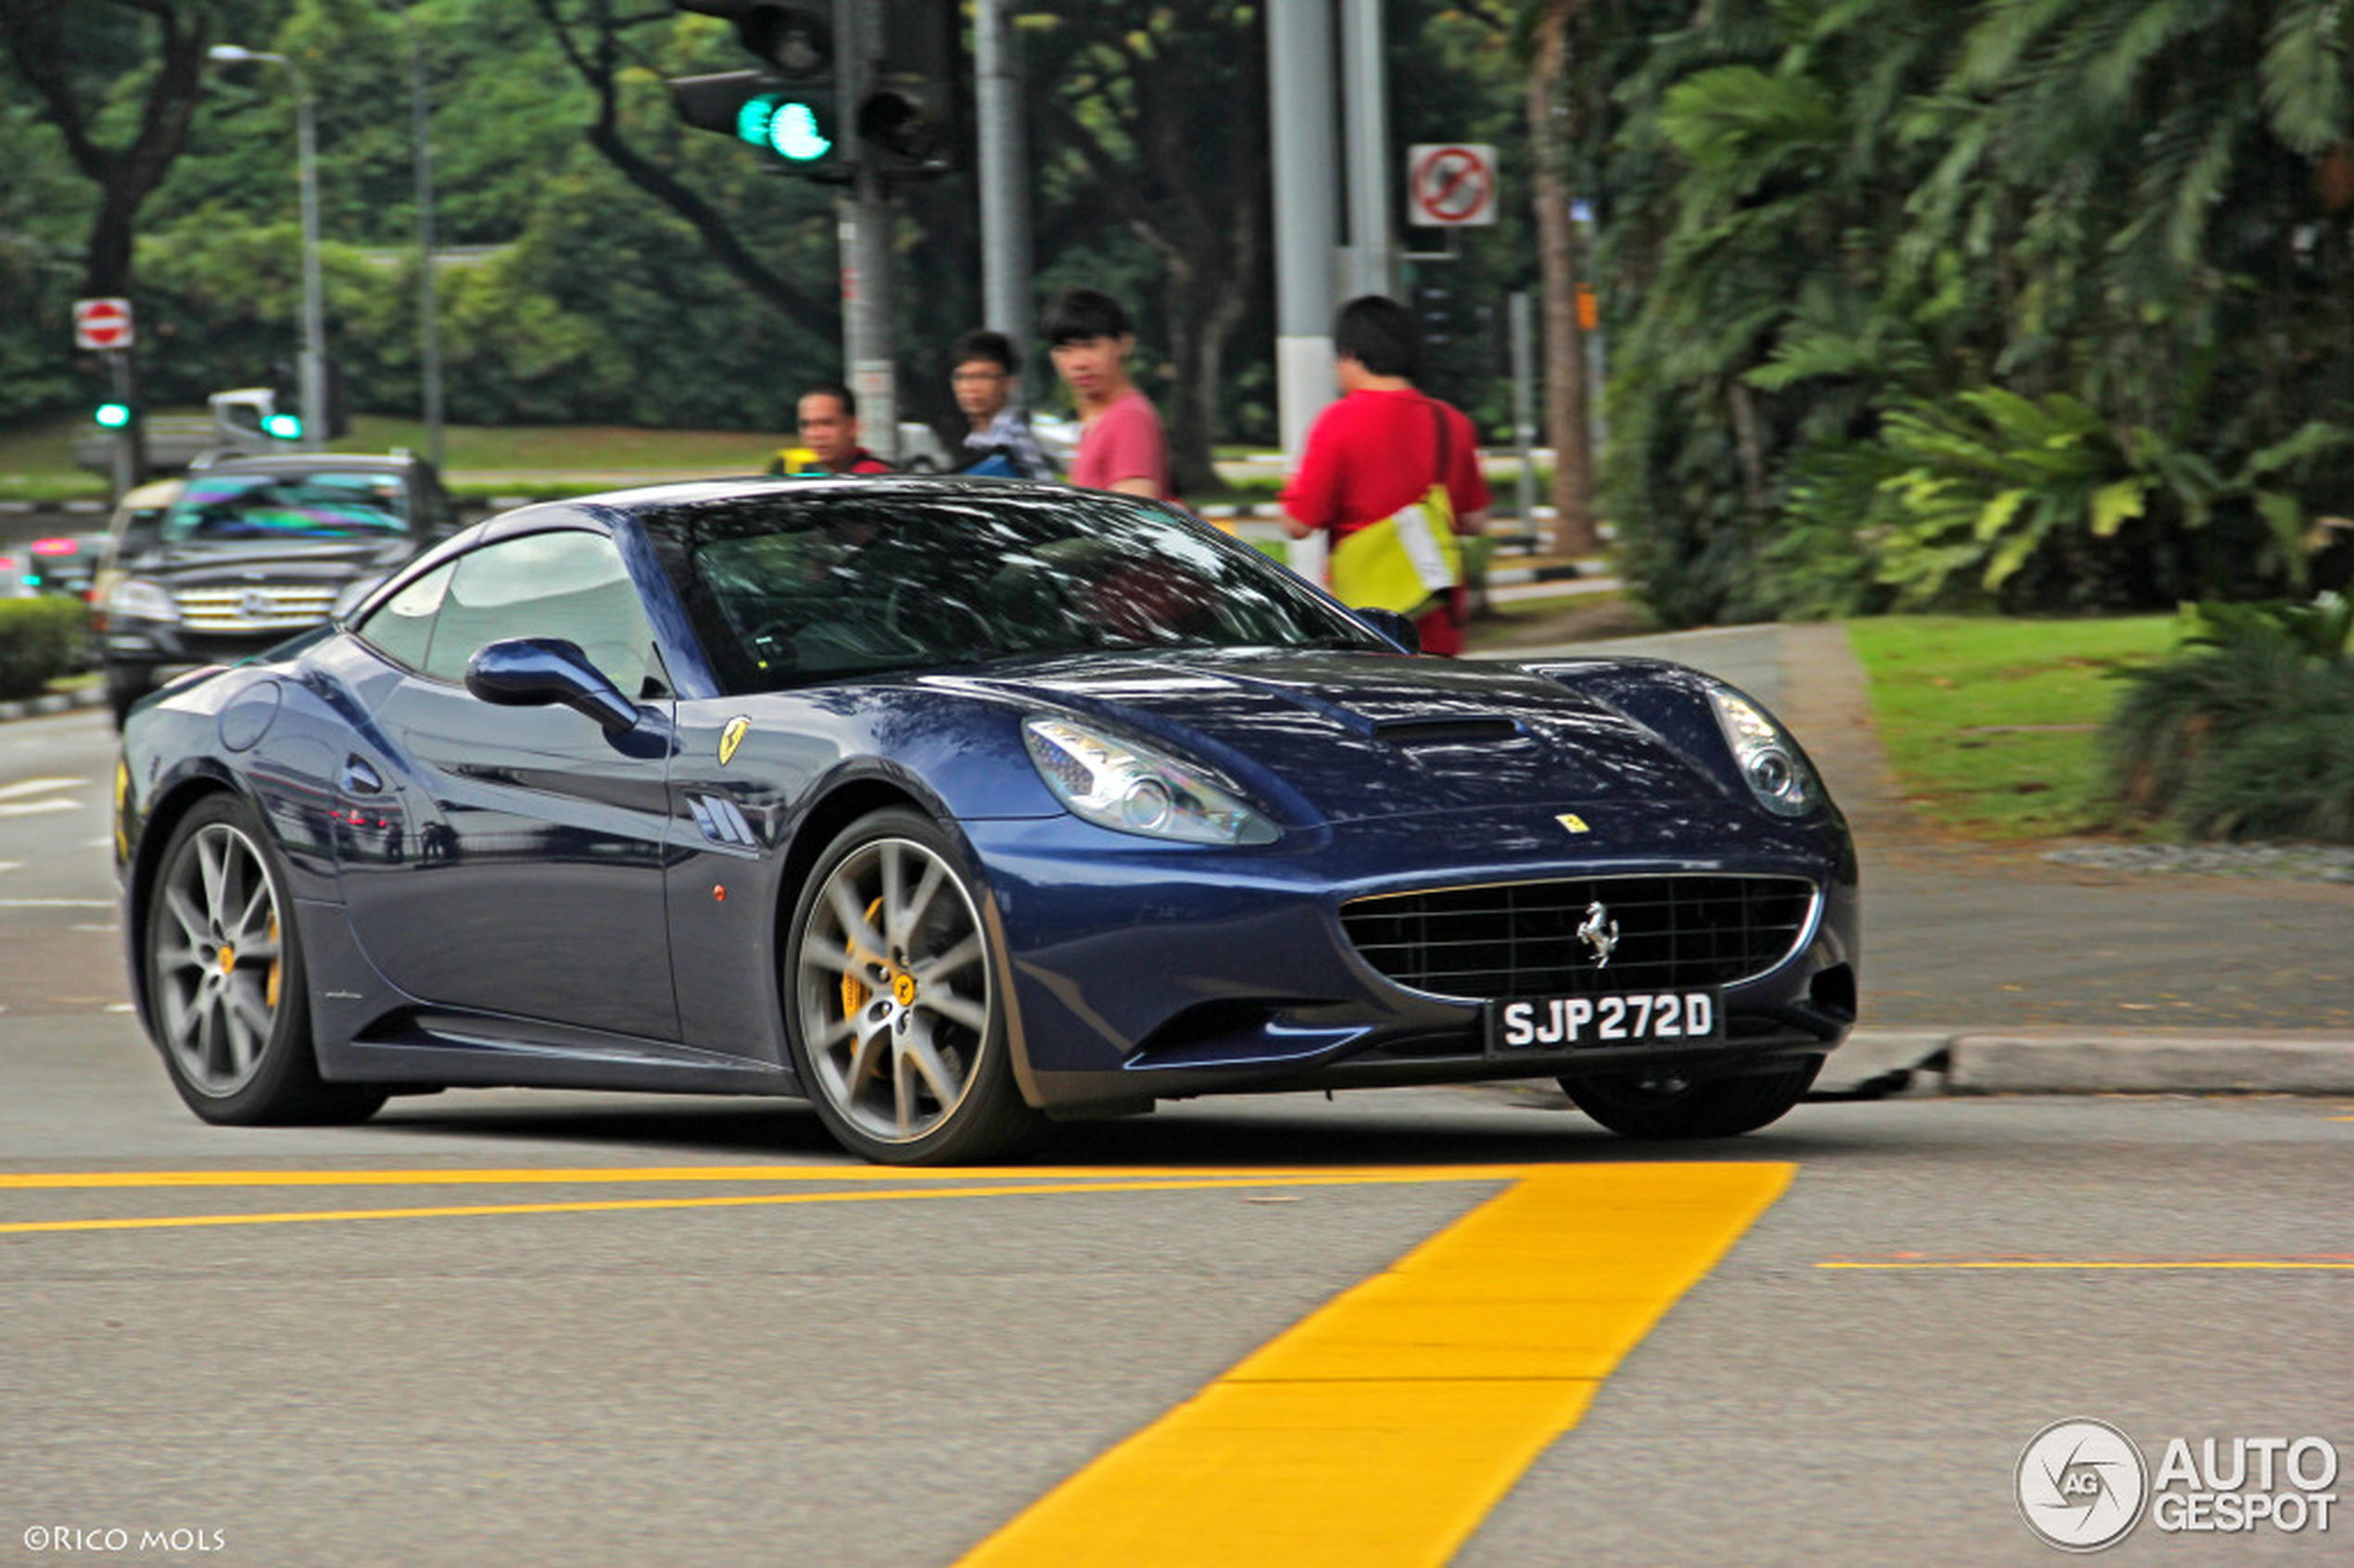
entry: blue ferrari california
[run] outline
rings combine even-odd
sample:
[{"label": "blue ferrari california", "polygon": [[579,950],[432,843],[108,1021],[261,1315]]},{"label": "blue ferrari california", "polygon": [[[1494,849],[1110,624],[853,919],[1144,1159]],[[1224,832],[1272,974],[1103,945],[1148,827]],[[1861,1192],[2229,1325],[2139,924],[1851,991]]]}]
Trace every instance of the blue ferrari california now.
[{"label": "blue ferrari california", "polygon": [[1715,1138],[1763,1127],[1798,1102],[1856,1012],[1857,868],[1846,828],[1800,747],[1756,702],[1682,665],[1600,656],[1506,664],[1416,658],[1402,617],[1349,611],[1256,551],[1158,504],[1046,485],[892,478],[693,484],[527,507],[473,526],[402,567],[335,622],[240,664],[191,675],[142,703],[125,727],[116,835],[136,1005],[180,1094],[200,1118],[228,1123],[360,1119],[399,1093],[495,1084],[804,1096],[846,1148],[881,1162],[967,1162],[1007,1156],[1050,1123],[1210,1094],[1547,1077],[1601,1124],[1638,1138]]}]

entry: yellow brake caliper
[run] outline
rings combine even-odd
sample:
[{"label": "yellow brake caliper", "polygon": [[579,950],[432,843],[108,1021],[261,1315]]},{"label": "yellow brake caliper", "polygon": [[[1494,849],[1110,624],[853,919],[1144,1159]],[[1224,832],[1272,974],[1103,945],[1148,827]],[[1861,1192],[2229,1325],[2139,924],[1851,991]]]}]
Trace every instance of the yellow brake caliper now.
[{"label": "yellow brake caliper", "polygon": [[[844,971],[841,980],[841,997],[845,1019],[854,1019],[869,1000],[871,993],[864,982],[854,973]],[[879,895],[866,910],[866,919],[871,926],[882,904],[883,899]],[[854,962],[857,955],[854,946],[846,948],[846,955]],[[873,1066],[870,1075],[880,1076],[880,1064],[879,1059]]]}]

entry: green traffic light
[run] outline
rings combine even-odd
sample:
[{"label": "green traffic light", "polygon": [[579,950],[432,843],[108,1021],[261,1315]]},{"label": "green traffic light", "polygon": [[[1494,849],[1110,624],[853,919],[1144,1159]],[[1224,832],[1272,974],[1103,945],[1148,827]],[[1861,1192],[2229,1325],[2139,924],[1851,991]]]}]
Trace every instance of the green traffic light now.
[{"label": "green traffic light", "polygon": [[791,161],[805,162],[823,158],[831,148],[832,143],[820,130],[816,113],[806,103],[792,102],[779,105],[771,122],[768,138],[769,144],[779,155]]},{"label": "green traffic light", "polygon": [[95,420],[100,426],[110,429],[125,428],[131,423],[131,409],[126,403],[109,402],[99,405],[94,415]]},{"label": "green traffic light", "polygon": [[738,113],[736,133],[740,140],[770,149],[790,162],[812,162],[822,158],[831,151],[833,143],[823,132],[816,110],[810,104],[775,95],[762,95],[747,100]]},{"label": "green traffic light", "polygon": [[275,438],[291,440],[299,438],[302,433],[301,421],[296,416],[285,413],[272,413],[262,422],[265,433]]}]

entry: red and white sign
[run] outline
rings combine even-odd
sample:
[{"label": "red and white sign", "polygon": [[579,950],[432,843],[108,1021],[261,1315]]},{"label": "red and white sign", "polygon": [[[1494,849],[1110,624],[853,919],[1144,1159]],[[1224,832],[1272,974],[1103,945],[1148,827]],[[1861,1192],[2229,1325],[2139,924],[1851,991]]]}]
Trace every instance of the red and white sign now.
[{"label": "red and white sign", "polygon": [[128,298],[82,298],[74,303],[75,348],[85,350],[123,349],[132,347],[134,340],[133,311]]},{"label": "red and white sign", "polygon": [[1407,171],[1410,222],[1421,226],[1460,227],[1493,225],[1497,220],[1498,178],[1495,147],[1479,144],[1420,144],[1408,147]]}]

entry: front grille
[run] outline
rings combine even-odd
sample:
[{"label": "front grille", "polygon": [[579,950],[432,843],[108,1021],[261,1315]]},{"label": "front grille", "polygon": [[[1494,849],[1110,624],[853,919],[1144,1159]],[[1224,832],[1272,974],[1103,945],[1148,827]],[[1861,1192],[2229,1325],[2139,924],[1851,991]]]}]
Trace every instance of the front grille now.
[{"label": "front grille", "polygon": [[[1463,998],[1588,994],[1726,985],[1763,973],[1791,954],[1809,931],[1816,892],[1809,880],[1789,877],[1695,874],[1574,879],[1362,898],[1343,905],[1341,920],[1359,954],[1386,977],[1422,992]],[[1614,923],[1618,938],[1605,967],[1597,967],[1594,944],[1578,934],[1596,904],[1602,906],[1601,929]]]},{"label": "front grille", "polygon": [[298,631],[328,620],[339,590],[335,585],[267,584],[234,587],[192,588],[180,590],[175,596],[184,626],[195,632],[242,634]]}]

